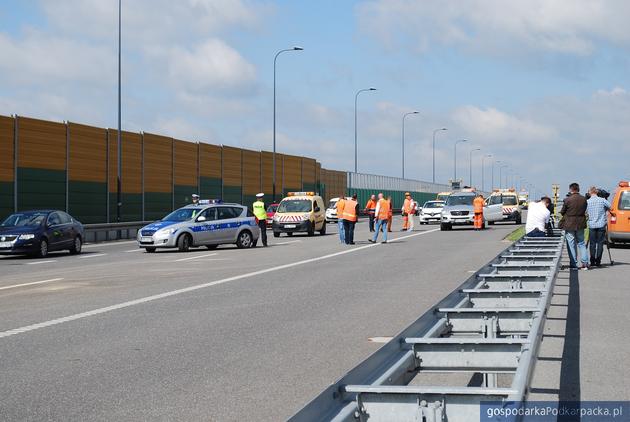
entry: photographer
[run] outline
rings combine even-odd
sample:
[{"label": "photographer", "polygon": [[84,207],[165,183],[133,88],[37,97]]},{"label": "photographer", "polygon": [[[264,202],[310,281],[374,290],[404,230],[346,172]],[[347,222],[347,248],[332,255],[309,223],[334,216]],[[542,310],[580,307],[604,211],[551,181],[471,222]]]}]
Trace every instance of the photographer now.
[{"label": "photographer", "polygon": [[607,192],[594,187],[590,187],[589,192],[590,196],[587,202],[588,225],[589,229],[590,265],[598,267],[601,266],[601,261],[606,233],[607,217],[607,213],[611,208],[611,204],[606,198]]}]

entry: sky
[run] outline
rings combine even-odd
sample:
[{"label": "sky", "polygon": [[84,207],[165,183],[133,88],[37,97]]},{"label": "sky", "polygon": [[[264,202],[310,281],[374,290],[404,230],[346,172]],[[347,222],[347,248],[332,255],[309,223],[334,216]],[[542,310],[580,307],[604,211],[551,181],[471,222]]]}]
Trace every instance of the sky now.
[{"label": "sky", "polygon": [[[299,45],[305,50],[284,52],[277,59],[277,151],[316,158],[327,169],[352,170],[354,166],[354,98],[358,89],[378,88],[358,96],[358,171],[400,177],[402,168],[402,115],[419,110],[405,119],[405,177],[432,181],[432,136],[435,129],[446,127],[436,135],[436,181],[444,183],[454,177],[454,144],[459,139],[457,173],[468,185],[472,156],[472,184],[481,188],[483,156],[485,189],[489,189],[492,170],[497,186],[499,169],[536,187],[538,193],[551,193],[551,183],[559,183],[564,191],[571,181],[613,189],[619,180],[630,178],[630,2],[623,0],[385,0],[345,1],[325,0],[122,0],[122,125],[125,130],[159,133],[180,139],[271,151],[273,134],[273,59],[277,51]],[[117,127],[117,0],[0,0],[0,114],[78,122],[103,127]]]}]

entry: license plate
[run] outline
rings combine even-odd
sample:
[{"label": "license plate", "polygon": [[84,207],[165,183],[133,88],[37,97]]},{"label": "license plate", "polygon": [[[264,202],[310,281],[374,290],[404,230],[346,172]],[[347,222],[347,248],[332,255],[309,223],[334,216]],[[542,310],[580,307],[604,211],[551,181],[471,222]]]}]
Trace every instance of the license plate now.
[{"label": "license plate", "polygon": [[288,224],[283,227],[287,228],[296,228],[296,225],[294,224]]},{"label": "license plate", "polygon": [[151,242],[153,241],[152,237],[141,237],[140,241],[143,242]]},{"label": "license plate", "polygon": [[8,248],[12,247],[12,242],[0,242],[0,248]]}]

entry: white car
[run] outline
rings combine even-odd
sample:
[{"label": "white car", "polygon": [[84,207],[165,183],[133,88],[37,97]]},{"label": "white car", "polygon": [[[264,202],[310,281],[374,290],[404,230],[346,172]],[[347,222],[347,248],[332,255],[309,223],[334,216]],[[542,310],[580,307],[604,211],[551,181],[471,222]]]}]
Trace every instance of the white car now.
[{"label": "white car", "polygon": [[334,223],[338,221],[336,206],[340,198],[339,197],[335,197],[330,200],[327,208],[325,212],[325,214],[326,222],[330,223]]},{"label": "white car", "polygon": [[425,202],[420,210],[419,215],[420,224],[428,224],[432,222],[439,223],[441,222],[441,218],[442,210],[444,206],[445,202],[441,201],[434,200]]}]

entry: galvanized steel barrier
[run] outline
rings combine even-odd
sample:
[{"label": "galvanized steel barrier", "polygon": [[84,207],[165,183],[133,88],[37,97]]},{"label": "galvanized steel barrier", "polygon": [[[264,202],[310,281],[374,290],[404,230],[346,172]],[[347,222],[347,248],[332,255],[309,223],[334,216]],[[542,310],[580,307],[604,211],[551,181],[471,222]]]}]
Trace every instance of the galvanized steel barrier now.
[{"label": "galvanized steel barrier", "polygon": [[99,224],[85,224],[84,227],[85,242],[99,242],[126,239],[135,239],[137,235],[138,230],[146,225],[150,224],[152,221],[140,221],[136,222],[107,223]]},{"label": "galvanized steel barrier", "polygon": [[393,339],[313,400],[289,420],[294,421],[478,421],[480,417],[480,404],[487,401],[512,402],[526,399],[560,262],[564,241],[563,233],[555,230],[553,238],[523,238],[511,246]]}]

